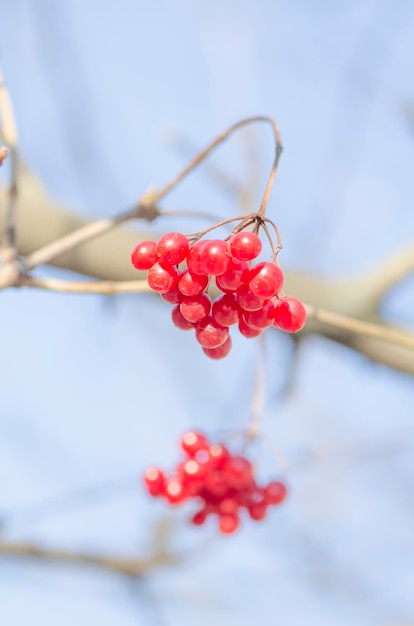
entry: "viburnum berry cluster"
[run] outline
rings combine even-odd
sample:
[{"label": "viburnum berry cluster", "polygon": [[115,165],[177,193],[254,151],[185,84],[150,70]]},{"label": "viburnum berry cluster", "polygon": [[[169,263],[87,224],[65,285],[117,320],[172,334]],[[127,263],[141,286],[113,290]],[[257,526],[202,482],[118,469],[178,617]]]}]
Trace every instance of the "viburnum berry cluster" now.
[{"label": "viburnum berry cluster", "polygon": [[[228,240],[214,239],[198,239],[192,244],[183,233],[173,232],[165,234],[157,241],[142,241],[132,251],[131,260],[135,269],[148,271],[147,280],[151,289],[159,293],[164,300],[173,305],[172,318],[174,325],[183,330],[194,330],[196,339],[208,357],[219,360],[227,355],[231,349],[230,326],[237,325],[240,333],[247,338],[257,337],[268,327],[273,326],[289,333],[297,332],[303,328],[306,320],[305,306],[296,298],[282,295],[283,274],[276,262],[263,261],[252,265],[252,261],[258,257],[262,249],[261,238],[253,232],[242,230],[231,235]],[[221,293],[214,301],[207,291],[212,278]]]},{"label": "viburnum berry cluster", "polygon": [[285,500],[287,493],[286,484],[274,480],[263,486],[259,486],[255,479],[253,466],[246,456],[232,454],[224,444],[209,442],[206,436],[198,432],[191,431],[183,435],[180,445],[185,457],[177,464],[175,472],[167,476],[160,468],[150,467],[144,474],[143,480],[149,494],[154,497],[162,497],[170,504],[177,505],[194,498],[199,504],[199,508],[192,518],[192,523],[197,526],[203,525],[208,517],[212,515],[217,516],[219,529],[222,534],[231,534],[240,526],[240,513],[244,509],[253,521],[263,520],[269,506],[279,505]]}]

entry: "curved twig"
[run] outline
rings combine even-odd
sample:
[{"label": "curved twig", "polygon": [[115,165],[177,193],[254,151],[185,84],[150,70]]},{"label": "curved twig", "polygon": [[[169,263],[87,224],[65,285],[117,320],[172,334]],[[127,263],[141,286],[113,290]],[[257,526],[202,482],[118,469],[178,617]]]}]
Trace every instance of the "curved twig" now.
[{"label": "curved twig", "polygon": [[[118,225],[134,218],[153,219],[158,215],[158,210],[154,206],[171,191],[218,146],[239,129],[252,123],[263,122],[270,124],[273,130],[276,146],[276,155],[258,213],[263,216],[273,183],[282,150],[280,132],[274,120],[265,116],[257,116],[242,120],[232,126],[220,135],[203,150],[173,179],[157,192],[153,190],[144,195],[133,209],[122,213],[111,219],[100,220],[87,225],[69,234],[34,252],[22,261],[26,272],[39,265],[47,263],[64,253],[87,241],[104,233]],[[147,213],[152,209],[153,213]]]}]

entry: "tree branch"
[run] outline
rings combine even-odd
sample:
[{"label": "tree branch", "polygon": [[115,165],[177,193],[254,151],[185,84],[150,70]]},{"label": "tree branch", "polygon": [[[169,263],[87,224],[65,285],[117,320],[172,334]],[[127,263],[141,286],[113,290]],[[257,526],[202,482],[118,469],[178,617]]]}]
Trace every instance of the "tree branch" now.
[{"label": "tree branch", "polygon": [[26,558],[34,558],[40,560],[47,560],[86,565],[98,567],[120,574],[134,577],[138,577],[157,567],[176,563],[180,560],[178,556],[162,551],[157,551],[152,555],[146,558],[140,559],[131,559],[113,556],[104,556],[72,551],[42,547],[32,543],[11,543],[0,541],[0,554],[17,557]]},{"label": "tree branch", "polygon": [[158,567],[179,563],[184,557],[170,551],[168,547],[171,539],[171,524],[169,518],[163,518],[154,525],[154,551],[147,557],[134,559],[109,555],[90,554],[82,552],[45,547],[31,542],[10,542],[0,539],[0,555],[11,556],[21,558],[31,558],[39,560],[57,561],[64,563],[69,563],[99,567],[116,573],[133,577],[139,577]]},{"label": "tree branch", "polygon": [[414,272],[414,241],[411,241],[408,245],[396,251],[377,265],[378,266],[367,275],[367,282],[370,286],[370,296],[373,303],[378,306],[386,294],[395,286]]},{"label": "tree branch", "polygon": [[[145,278],[145,274],[137,272],[130,263],[130,252],[139,240],[155,236],[144,230],[135,231],[117,227],[110,230],[98,238],[87,242],[53,260],[53,265],[104,281],[106,285],[88,288],[103,293],[120,293],[124,287],[132,290],[144,288],[140,280]],[[311,306],[368,322],[388,326],[378,317],[376,295],[379,291],[371,272],[344,280],[319,278],[302,272],[294,272],[285,270],[285,291],[296,296]],[[50,199],[39,182],[28,171],[22,170],[17,236],[18,254],[26,255],[88,224],[85,220],[62,208]],[[372,360],[414,376],[414,360],[412,350],[401,346],[394,346],[378,338],[368,338],[310,319],[302,336],[313,333],[333,339],[363,354]],[[0,187],[0,219],[5,216],[8,189]],[[398,254],[382,263],[382,271],[386,273],[387,263],[398,268]],[[44,288],[43,279],[33,277],[31,286]],[[50,283],[48,287],[63,290],[64,284]],[[393,270],[395,277],[399,274]]]},{"label": "tree branch", "polygon": [[19,287],[28,287],[41,289],[58,292],[85,294],[96,294],[111,295],[124,293],[138,293],[151,291],[146,280],[124,281],[70,281],[47,278],[41,278],[30,276],[26,276],[19,280]]},{"label": "tree branch", "polygon": [[327,310],[305,305],[308,317],[328,326],[354,334],[376,339],[412,350],[414,360],[414,334],[400,330],[384,324],[375,324],[346,316]]}]

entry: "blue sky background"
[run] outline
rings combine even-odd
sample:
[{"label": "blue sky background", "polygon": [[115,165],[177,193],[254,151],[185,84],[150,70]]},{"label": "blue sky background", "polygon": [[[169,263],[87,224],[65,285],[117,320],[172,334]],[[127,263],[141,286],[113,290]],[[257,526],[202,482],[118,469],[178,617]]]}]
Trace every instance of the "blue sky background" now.
[{"label": "blue sky background", "polygon": [[[411,2],[292,0],[115,2],[103,1],[0,0],[0,60],[14,101],[24,159],[55,198],[89,219],[113,214],[139,197],[151,185],[163,185],[185,162],[167,139],[176,131],[202,147],[224,128],[245,116],[268,113],[279,122],[285,147],[269,210],[283,234],[282,266],[341,276],[367,270],[388,253],[414,239],[413,176],[414,137],[404,114],[404,104],[414,100],[414,7]],[[286,379],[291,343],[275,333],[268,345],[268,391],[263,427],[292,466],[290,501],[261,524],[248,524],[233,538],[217,538],[212,528],[191,530],[185,524],[186,512],[168,512],[174,524],[173,546],[191,554],[179,567],[157,571],[134,585],[95,570],[0,559],[0,624],[73,624],[181,626],[272,624],[334,626],[406,625],[414,619],[413,379],[391,372],[323,339],[311,338],[301,346],[293,393],[282,403],[276,394]],[[142,554],[151,547],[152,528],[166,509],[144,498],[137,476],[148,463],[173,464],[178,436],[187,427],[198,426],[210,432],[243,427],[248,418],[256,344],[239,338],[229,358],[217,363],[203,358],[193,338],[171,327],[168,308],[152,296],[95,297],[14,291],[1,293],[2,345],[0,435],[0,517],[5,537],[79,550]],[[225,217],[238,212],[235,203],[202,176],[194,175],[171,196],[168,206],[214,210]],[[414,283],[408,279],[383,303],[388,319],[413,326]],[[226,145],[214,161],[236,175],[243,172],[244,144],[240,135]],[[256,136],[263,182],[271,163],[272,147],[264,128]],[[107,487],[84,498],[64,496],[53,505],[37,504],[102,482]],[[260,470],[268,477],[277,469],[265,454]],[[170,230],[176,222],[165,222],[151,228]]]}]

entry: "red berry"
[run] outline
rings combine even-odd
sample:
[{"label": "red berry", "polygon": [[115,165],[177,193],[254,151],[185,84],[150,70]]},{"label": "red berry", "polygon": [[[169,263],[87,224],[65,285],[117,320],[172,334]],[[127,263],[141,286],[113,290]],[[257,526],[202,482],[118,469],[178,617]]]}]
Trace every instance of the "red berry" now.
[{"label": "red berry", "polygon": [[236,489],[244,489],[251,486],[254,481],[253,470],[251,463],[243,456],[234,456],[229,459],[224,468],[224,471],[229,485]]},{"label": "red berry", "polygon": [[170,291],[177,285],[179,276],[178,272],[174,267],[166,268],[161,267],[159,263],[155,263],[148,271],[148,283],[152,290],[162,293]]},{"label": "red berry", "polygon": [[228,449],[224,445],[220,444],[212,444],[209,449],[209,461],[211,466],[215,469],[219,469],[223,467],[230,456]]},{"label": "red berry", "polygon": [[170,504],[178,504],[182,502],[187,499],[188,493],[186,489],[182,483],[176,477],[167,481],[165,489],[165,496],[167,500]]},{"label": "red berry", "polygon": [[254,311],[247,311],[243,313],[244,320],[248,326],[254,329],[262,330],[267,327],[271,326],[274,320],[275,308],[275,304],[273,299],[267,301],[261,309]]},{"label": "red berry", "polygon": [[247,325],[246,321],[245,321],[242,316],[239,321],[238,327],[239,331],[244,337],[249,338],[253,338],[257,337],[261,335],[263,331],[263,329],[254,329]]},{"label": "red berry", "polygon": [[248,508],[255,505],[259,505],[266,504],[265,492],[264,488],[259,487],[254,481],[249,487],[238,494],[238,498],[240,505]]},{"label": "red berry", "polygon": [[253,293],[250,289],[248,285],[244,285],[238,289],[236,293],[236,298],[238,303],[240,307],[246,311],[253,311],[258,310],[262,308],[266,302],[266,299],[259,297]]},{"label": "red berry", "polygon": [[190,456],[195,456],[199,451],[203,450],[207,450],[209,447],[208,442],[205,436],[198,432],[193,431],[189,431],[183,435],[180,444],[182,449]]},{"label": "red berry", "polygon": [[164,293],[161,293],[160,295],[162,299],[171,304],[176,304],[180,303],[182,299],[182,295],[178,288],[178,286],[175,286],[170,290]]},{"label": "red berry", "polygon": [[215,348],[207,348],[203,347],[204,353],[210,358],[217,360],[221,359],[227,356],[231,350],[232,345],[232,341],[230,336],[228,336],[224,343]]},{"label": "red berry", "polygon": [[260,239],[256,234],[246,231],[242,231],[231,237],[229,244],[230,253],[237,259],[244,261],[249,261],[256,258],[260,253],[262,249],[262,243]]},{"label": "red berry", "polygon": [[238,512],[239,508],[239,504],[236,498],[224,498],[220,503],[218,509],[219,507],[219,512],[222,514],[234,514]]},{"label": "red berry", "polygon": [[267,507],[266,503],[261,503],[259,504],[255,504],[249,507],[248,506],[248,511],[251,518],[252,519],[256,521],[259,521],[265,518],[267,511]]},{"label": "red berry", "polygon": [[287,490],[286,486],[282,483],[278,481],[271,481],[265,488],[264,493],[265,501],[271,505],[275,505],[279,504],[284,501],[287,495]]},{"label": "red berry", "polygon": [[210,296],[205,293],[199,294],[201,295],[190,297],[184,297],[180,304],[180,310],[184,318],[193,323],[199,322],[199,321],[204,319],[209,313],[212,305]]},{"label": "red berry", "polygon": [[158,256],[158,262],[162,267],[166,267],[176,265],[182,262],[186,258],[189,247],[189,243],[187,237],[181,233],[175,232],[165,234],[161,237],[156,245],[156,252]]},{"label": "red berry", "polygon": [[224,273],[228,268],[230,261],[230,257],[228,253],[228,243],[222,240],[207,240],[200,249],[199,256],[200,266],[203,274],[215,275],[216,276]]},{"label": "red berry", "polygon": [[196,482],[200,482],[205,476],[208,470],[208,464],[204,463],[201,463],[195,459],[191,458],[184,463],[181,469],[181,473],[184,481]]},{"label": "red berry", "polygon": [[196,296],[204,292],[208,285],[209,280],[208,276],[203,276],[192,273],[190,270],[185,270],[181,275],[178,282],[178,288],[181,293],[185,296],[189,297]]},{"label": "red berry", "polygon": [[190,330],[194,328],[194,323],[190,322],[182,315],[179,304],[177,304],[172,310],[171,314],[173,323],[175,326],[182,330]]},{"label": "red berry", "polygon": [[153,266],[156,262],[158,257],[156,251],[156,242],[147,240],[146,240],[139,243],[134,249],[131,254],[131,260],[132,264],[136,269],[141,270],[146,270]]},{"label": "red berry", "polygon": [[202,275],[206,275],[209,273],[203,271],[202,264],[200,258],[200,254],[202,248],[206,242],[203,240],[199,240],[189,247],[189,251],[187,255],[187,264],[188,268],[193,274]]},{"label": "red berry", "polygon": [[223,326],[229,326],[237,323],[239,319],[239,307],[234,295],[230,293],[219,296],[212,305],[212,315],[217,323]]},{"label": "red berry", "polygon": [[228,268],[224,273],[216,277],[216,284],[218,288],[225,292],[231,291],[235,291],[241,287],[249,277],[250,269],[248,263],[234,258],[231,258]]},{"label": "red berry", "polygon": [[250,271],[250,275],[248,283],[250,291],[259,298],[268,299],[276,295],[282,287],[283,283],[283,274],[280,268],[273,263],[267,262],[262,262],[253,267]]},{"label": "red berry", "polygon": [[151,467],[145,471],[143,479],[146,486],[150,495],[155,496],[159,496],[165,494],[165,477],[162,471],[157,468]]},{"label": "red berry", "polygon": [[214,471],[207,475],[204,483],[204,497],[208,500],[216,501],[224,497],[228,492],[228,487],[226,479],[226,475],[222,472],[218,471]]},{"label": "red berry", "polygon": [[274,325],[284,331],[292,333],[297,332],[303,328],[306,322],[306,310],[302,302],[292,297],[288,297],[276,300],[276,305],[274,313]]},{"label": "red berry", "polygon": [[223,344],[227,339],[229,335],[229,329],[218,324],[211,316],[207,316],[196,325],[196,340],[205,348],[212,349],[217,348]]},{"label": "red berry", "polygon": [[208,507],[203,507],[202,509],[195,513],[191,520],[192,524],[199,526],[204,524],[208,516],[209,512],[210,512]]},{"label": "red berry", "polygon": [[239,526],[240,521],[238,515],[234,514],[224,514],[220,515],[219,522],[219,529],[221,533],[226,534],[230,534],[236,531]]}]

